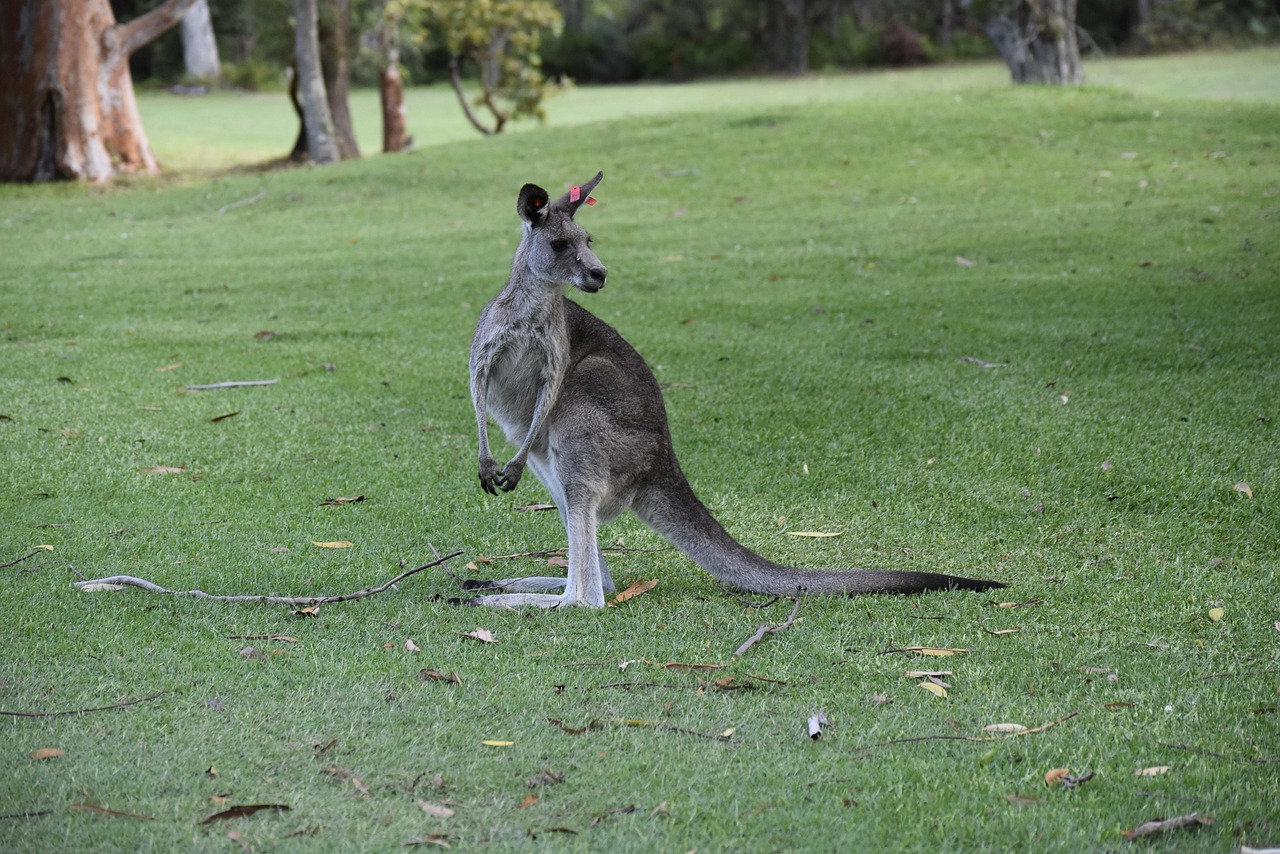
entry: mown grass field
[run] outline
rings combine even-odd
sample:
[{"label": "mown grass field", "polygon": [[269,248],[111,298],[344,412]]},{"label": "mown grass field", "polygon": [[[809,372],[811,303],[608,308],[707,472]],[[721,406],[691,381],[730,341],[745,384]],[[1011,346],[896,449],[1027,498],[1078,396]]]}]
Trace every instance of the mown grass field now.
[{"label": "mown grass field", "polygon": [[[1204,98],[1153,89],[1029,90],[932,71],[906,76],[876,97],[826,98],[843,80],[664,90],[664,108],[589,116],[496,139],[463,139],[322,169],[203,174],[114,186],[0,187],[0,564],[0,677],[0,848],[7,850],[397,850],[415,841],[460,849],[621,851],[1082,850],[1224,851],[1280,844],[1280,511],[1279,107],[1264,98]],[[465,357],[475,315],[502,284],[518,234],[515,194],[526,180],[557,190],[604,170],[598,205],[580,214],[611,274],[607,288],[580,300],[634,342],[665,386],[677,451],[694,486],[736,537],[768,556],[808,566],[934,569],[1007,581],[1002,593],[804,600],[795,625],[732,657],[760,623],[782,623],[792,603],[749,607],[628,518],[604,532],[630,549],[610,562],[620,585],[658,577],[654,590],[603,612],[509,613],[456,608],[454,580],[431,569],[384,593],[296,617],[287,607],[72,588],[79,576],[137,575],[170,588],[224,594],[326,595],[364,589],[455,549],[454,574],[474,560],[562,546],[556,515],[517,509],[546,497],[532,479],[499,500],[478,490]],[[165,160],[165,106],[214,145],[242,112],[236,99],[149,100],[143,110]],[[1129,843],[1121,834],[1148,819],[1196,813],[1214,822]],[[921,689],[913,670],[947,670],[948,697]],[[539,571],[544,558],[482,565],[488,575]],[[203,820],[243,803],[289,806],[240,818]],[[992,736],[991,723],[1053,724],[1024,736]],[[275,385],[188,392],[187,385],[270,379]],[[1044,783],[1060,767],[1090,778],[1073,790]],[[1274,53],[1252,53],[1255,77],[1275,75]],[[804,722],[821,710],[831,726],[813,742]],[[903,651],[909,646],[967,650],[944,658]],[[464,636],[482,626],[497,643]]]}]

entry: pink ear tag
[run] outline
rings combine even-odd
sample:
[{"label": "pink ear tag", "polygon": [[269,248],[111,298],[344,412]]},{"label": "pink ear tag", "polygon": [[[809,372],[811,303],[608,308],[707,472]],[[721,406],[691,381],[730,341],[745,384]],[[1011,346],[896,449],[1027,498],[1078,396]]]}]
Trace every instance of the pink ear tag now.
[{"label": "pink ear tag", "polygon": [[589,196],[586,200],[586,205],[595,205],[597,201],[594,197]]},{"label": "pink ear tag", "polygon": [[581,197],[581,191],[579,186],[572,186],[569,193],[569,199],[571,203],[578,202]]}]

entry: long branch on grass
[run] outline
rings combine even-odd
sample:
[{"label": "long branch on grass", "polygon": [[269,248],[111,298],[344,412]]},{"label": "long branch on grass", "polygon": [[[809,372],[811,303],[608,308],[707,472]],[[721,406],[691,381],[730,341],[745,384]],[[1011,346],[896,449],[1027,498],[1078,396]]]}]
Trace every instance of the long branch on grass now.
[{"label": "long branch on grass", "polygon": [[331,596],[289,597],[262,595],[213,595],[200,590],[178,591],[165,588],[143,579],[131,576],[116,576],[72,583],[77,588],[95,584],[117,584],[135,586],[156,594],[176,595],[218,601],[313,606],[348,601],[363,598],[381,593],[408,577],[429,568],[435,567],[464,553],[459,550],[426,564],[404,572],[380,585],[351,593]]},{"label": "long branch on grass", "polygon": [[1072,712],[1058,719],[1034,728],[1006,734],[985,737],[958,735],[931,735],[893,739],[871,746],[863,750],[859,755],[869,754],[876,749],[896,744],[943,740],[948,740],[981,743],[999,741],[1040,733],[1077,716],[1079,712]]},{"label": "long branch on grass", "polygon": [[173,691],[163,691],[138,699],[104,706],[78,709],[47,712],[28,712],[0,710],[0,716],[34,718],[57,717],[84,714],[101,711],[116,710],[151,701],[171,693]]},{"label": "long branch on grass", "polygon": [[272,379],[270,380],[232,381],[199,385],[189,385],[185,387],[188,391],[209,390],[242,387],[273,385],[279,383],[279,379]]},{"label": "long branch on grass", "polygon": [[734,653],[734,658],[738,658],[768,634],[781,632],[791,627],[795,621],[802,602],[802,597],[797,597],[792,611],[784,623],[775,625],[762,624],[751,637],[746,640]]},{"label": "long branch on grass", "polygon": [[12,567],[37,555],[46,550],[42,549],[37,549],[32,551],[28,554],[16,560],[6,563],[0,565],[0,569],[6,569]]}]

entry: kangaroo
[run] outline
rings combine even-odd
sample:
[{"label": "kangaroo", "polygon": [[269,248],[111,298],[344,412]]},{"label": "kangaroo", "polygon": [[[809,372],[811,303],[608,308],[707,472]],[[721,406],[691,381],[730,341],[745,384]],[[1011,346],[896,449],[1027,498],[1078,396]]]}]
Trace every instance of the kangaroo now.
[{"label": "kangaroo", "polygon": [[[516,209],[524,228],[505,287],[481,312],[470,349],[470,385],[478,429],[480,486],[491,495],[516,489],[527,465],[552,495],[568,534],[568,578],[532,577],[463,584],[472,592],[495,591],[468,601],[479,606],[602,607],[615,588],[597,540],[597,527],[628,509],[717,579],[747,591],[778,595],[908,593],[956,588],[979,591],[1005,586],[999,582],[923,572],[801,570],[772,563],[734,540],[698,498],[676,462],[660,387],[642,357],[618,332],[564,295],[566,284],[591,294],[605,286],[608,272],[591,248],[591,236],[573,219],[604,175],[600,174],[553,201],[542,187],[526,183],[519,193]],[[486,419],[491,416],[518,451],[500,468],[490,450]]]}]

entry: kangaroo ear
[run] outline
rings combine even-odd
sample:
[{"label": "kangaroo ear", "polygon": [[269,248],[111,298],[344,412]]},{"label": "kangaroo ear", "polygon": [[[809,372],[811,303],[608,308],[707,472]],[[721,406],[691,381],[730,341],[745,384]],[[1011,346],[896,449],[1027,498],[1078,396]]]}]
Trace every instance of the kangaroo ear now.
[{"label": "kangaroo ear", "polygon": [[600,172],[585,184],[573,187],[570,191],[557,199],[552,205],[558,210],[566,210],[572,218],[583,203],[594,204],[595,200],[589,197],[591,192],[603,178],[603,173]]},{"label": "kangaroo ear", "polygon": [[545,213],[549,198],[548,194],[543,188],[530,183],[523,186],[518,197],[517,212],[523,221],[534,227],[540,224]]}]

